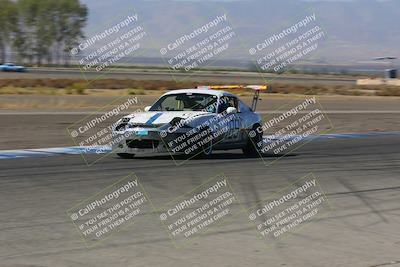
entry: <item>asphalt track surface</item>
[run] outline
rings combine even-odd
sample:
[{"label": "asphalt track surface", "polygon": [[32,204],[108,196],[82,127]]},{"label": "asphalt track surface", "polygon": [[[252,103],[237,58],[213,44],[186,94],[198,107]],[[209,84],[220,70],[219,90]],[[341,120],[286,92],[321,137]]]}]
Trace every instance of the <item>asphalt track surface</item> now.
[{"label": "asphalt track surface", "polygon": [[0,78],[4,78],[47,79],[65,78],[72,79],[85,79],[89,81],[103,78],[149,80],[162,80],[171,81],[171,79],[178,81],[209,82],[225,82],[231,84],[234,82],[238,82],[247,84],[258,83],[275,82],[290,83],[320,84],[345,85],[354,85],[357,79],[349,78],[345,78],[306,76],[294,76],[284,75],[264,74],[244,72],[219,72],[221,73],[205,72],[175,73],[176,72],[162,71],[124,70],[119,70],[105,71],[100,73],[95,71],[82,71],[75,69],[29,69],[27,73],[0,72]]},{"label": "asphalt track surface", "polygon": [[[341,139],[330,139],[314,141],[267,167],[259,158],[244,158],[239,151],[216,153],[208,158],[194,159],[181,166],[176,166],[170,157],[137,158],[132,160],[123,160],[111,155],[88,167],[79,155],[70,155],[40,158],[5,159],[0,161],[0,266],[205,266],[361,266],[365,267],[382,266],[400,266],[400,231],[400,136],[376,136],[365,138]],[[176,249],[161,225],[158,212],[147,212],[142,218],[144,222],[128,226],[93,248],[87,248],[65,212],[80,201],[93,195],[132,172],[137,175],[155,206],[159,207],[194,188],[217,174],[224,173],[228,178],[238,198],[245,208],[249,208],[301,177],[311,172],[317,177],[332,207],[326,215],[312,221],[300,230],[282,240],[271,242],[269,247],[265,246],[265,241],[259,239],[253,225],[249,224],[246,213],[201,236],[188,248]],[[276,157],[266,157],[265,163],[275,161]]]}]

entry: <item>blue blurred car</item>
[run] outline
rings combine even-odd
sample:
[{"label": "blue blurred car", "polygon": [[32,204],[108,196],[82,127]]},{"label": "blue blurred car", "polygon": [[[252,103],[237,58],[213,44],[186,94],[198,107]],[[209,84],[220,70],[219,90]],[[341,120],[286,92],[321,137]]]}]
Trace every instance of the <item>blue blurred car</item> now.
[{"label": "blue blurred car", "polygon": [[16,65],[12,63],[7,63],[0,65],[0,71],[11,72],[25,72],[26,70],[26,68],[25,67]]}]

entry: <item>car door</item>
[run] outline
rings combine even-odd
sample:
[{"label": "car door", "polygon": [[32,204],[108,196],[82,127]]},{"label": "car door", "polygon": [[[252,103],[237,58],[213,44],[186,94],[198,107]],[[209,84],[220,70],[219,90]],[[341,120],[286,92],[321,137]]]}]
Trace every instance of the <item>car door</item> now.
[{"label": "car door", "polygon": [[223,113],[229,107],[235,107],[238,111],[238,113],[230,114],[228,114],[224,116],[227,120],[227,125],[226,125],[228,129],[224,136],[224,139],[221,141],[225,144],[230,143],[237,143],[242,141],[243,139],[242,131],[241,131],[243,123],[242,118],[240,114],[238,103],[238,99],[236,97],[232,96],[222,96],[220,100],[220,106],[218,111],[219,113]]}]

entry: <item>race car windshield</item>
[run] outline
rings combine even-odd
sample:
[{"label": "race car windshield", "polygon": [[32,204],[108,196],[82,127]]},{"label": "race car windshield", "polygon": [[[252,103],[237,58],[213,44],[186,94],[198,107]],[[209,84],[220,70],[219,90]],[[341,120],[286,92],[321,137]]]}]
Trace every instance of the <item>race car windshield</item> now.
[{"label": "race car windshield", "polygon": [[162,97],[151,107],[150,111],[204,111],[208,112],[215,113],[216,111],[217,96],[205,94],[199,94],[184,93],[180,94],[168,95]]}]

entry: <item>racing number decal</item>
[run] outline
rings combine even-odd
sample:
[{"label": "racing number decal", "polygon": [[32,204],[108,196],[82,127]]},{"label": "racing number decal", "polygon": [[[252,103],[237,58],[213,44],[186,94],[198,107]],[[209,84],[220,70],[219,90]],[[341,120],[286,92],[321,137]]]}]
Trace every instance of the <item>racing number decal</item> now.
[{"label": "racing number decal", "polygon": [[232,120],[228,122],[228,130],[226,135],[225,140],[231,142],[235,142],[240,140],[240,130],[241,124],[239,119],[235,116],[236,117]]}]

